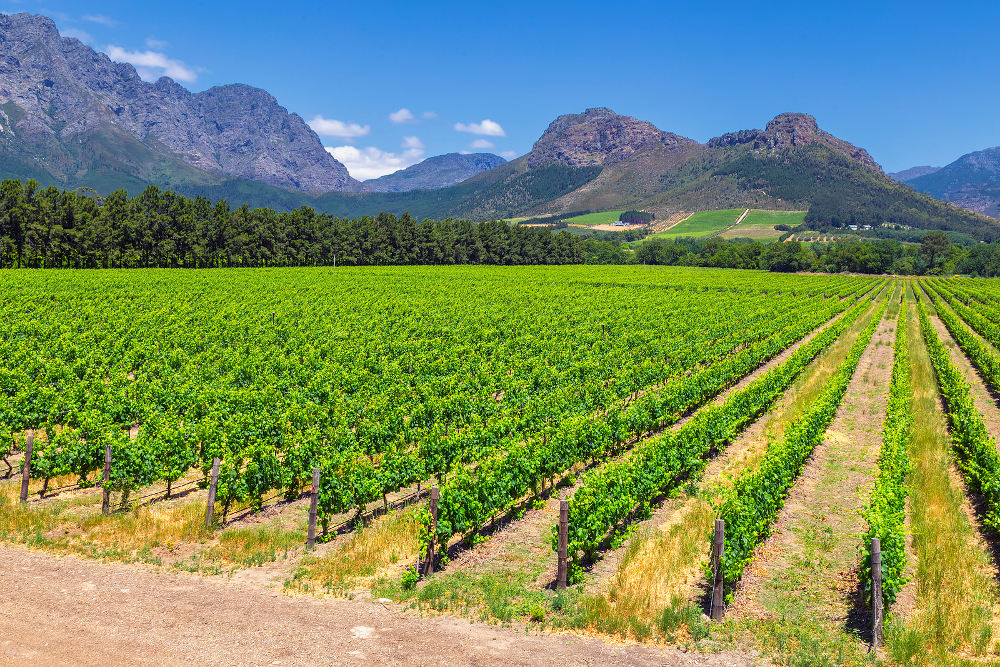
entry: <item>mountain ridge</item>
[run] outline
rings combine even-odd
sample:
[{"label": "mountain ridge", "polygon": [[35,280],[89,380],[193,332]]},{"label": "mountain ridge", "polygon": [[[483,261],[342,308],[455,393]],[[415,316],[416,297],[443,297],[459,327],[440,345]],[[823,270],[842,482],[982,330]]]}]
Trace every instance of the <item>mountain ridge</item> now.
[{"label": "mountain ridge", "polygon": [[507,162],[505,158],[489,153],[449,153],[430,157],[418,163],[384,176],[363,181],[364,191],[377,192],[405,192],[415,190],[438,189],[459,183],[477,174],[497,167]]},{"label": "mountain ridge", "polygon": [[931,173],[923,174],[905,182],[913,188],[937,198],[995,218],[1000,218],[1000,146],[997,146],[965,154],[949,164]]},{"label": "mountain ridge", "polygon": [[[53,21],[45,16],[23,13],[0,16],[0,121],[5,150],[35,160],[57,180],[70,184],[85,177],[88,167],[74,153],[72,143],[83,143],[97,133],[108,141],[127,137],[134,150],[149,152],[143,159],[172,166],[177,180],[196,182],[235,177],[305,192],[360,189],[360,184],[324,149],[316,133],[296,114],[290,113],[267,92],[244,84],[231,84],[193,93],[166,76],[151,84],[142,80],[132,65],[115,62],[76,39],[61,36]],[[208,175],[193,174],[177,166],[178,162]]]}]

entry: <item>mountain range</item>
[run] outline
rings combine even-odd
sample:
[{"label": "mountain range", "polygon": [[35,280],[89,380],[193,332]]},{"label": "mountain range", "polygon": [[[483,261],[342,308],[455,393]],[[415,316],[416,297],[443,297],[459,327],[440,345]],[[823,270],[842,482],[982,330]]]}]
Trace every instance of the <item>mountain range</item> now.
[{"label": "mountain range", "polygon": [[918,191],[934,197],[995,218],[1000,218],[1000,147],[994,147],[964,155],[942,168],[917,167],[893,176]]},{"label": "mountain range", "polygon": [[488,153],[465,154],[461,153],[450,153],[428,158],[409,167],[381,177],[364,181],[365,190],[373,192],[405,192],[414,190],[437,189],[459,183],[475,175],[502,165],[507,161],[503,157]]},{"label": "mountain range", "polygon": [[[284,210],[306,205],[338,215],[354,216],[407,211],[416,217],[483,219],[629,208],[646,209],[662,217],[681,211],[737,207],[809,210],[806,220],[810,225],[883,224],[952,230],[985,240],[1000,237],[997,221],[924,195],[888,176],[865,150],[820,129],[812,115],[781,113],[760,129],[738,130],[701,143],[602,107],[556,117],[527,154],[509,162],[490,154],[437,156],[398,172],[361,184],[326,149],[301,117],[284,109],[268,92],[238,83],[193,93],[166,77],[145,83],[131,65],[116,63],[75,39],[60,36],[53,22],[42,15],[0,15],[0,178],[29,178],[66,188],[89,187],[103,194],[120,187],[134,192],[152,184],[188,195]],[[926,173],[909,181],[917,188],[952,200],[958,180],[947,180],[951,165],[935,173]],[[986,162],[973,160],[961,174],[985,179],[990,171]]]}]

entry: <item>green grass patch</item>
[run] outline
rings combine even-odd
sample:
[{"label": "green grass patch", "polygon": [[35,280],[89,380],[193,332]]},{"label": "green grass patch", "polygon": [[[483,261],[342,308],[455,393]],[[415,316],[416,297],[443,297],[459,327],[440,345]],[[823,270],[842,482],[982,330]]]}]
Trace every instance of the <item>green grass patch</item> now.
[{"label": "green grass patch", "polygon": [[622,210],[614,210],[596,213],[591,213],[566,219],[565,222],[574,225],[583,225],[587,226],[612,224],[620,219],[621,214],[625,212],[623,208]]}]

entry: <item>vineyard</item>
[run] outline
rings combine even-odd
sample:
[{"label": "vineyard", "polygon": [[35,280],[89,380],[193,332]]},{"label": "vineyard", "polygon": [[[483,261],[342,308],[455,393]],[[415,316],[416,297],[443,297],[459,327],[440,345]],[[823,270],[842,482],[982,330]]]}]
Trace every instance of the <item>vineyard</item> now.
[{"label": "vineyard", "polygon": [[367,595],[430,611],[707,651],[734,650],[788,664],[865,664],[875,644],[879,659],[895,664],[977,661],[1000,656],[1000,453],[1000,284],[986,279],[784,274],[731,270],[637,267],[440,267],[0,272],[0,476],[0,539],[39,549],[211,574],[265,567],[280,572],[291,594]]}]

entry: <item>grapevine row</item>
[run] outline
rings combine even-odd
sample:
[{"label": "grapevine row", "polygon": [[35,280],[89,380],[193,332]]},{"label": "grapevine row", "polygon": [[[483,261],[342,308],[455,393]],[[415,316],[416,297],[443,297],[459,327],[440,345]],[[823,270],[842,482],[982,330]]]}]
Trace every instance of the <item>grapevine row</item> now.
[{"label": "grapevine row", "polygon": [[725,549],[721,567],[725,585],[730,586],[736,582],[752,559],[756,546],[770,534],[771,526],[810,455],[833,420],[859,362],[884,314],[887,305],[883,302],[851,348],[847,356],[827,382],[821,394],[809,407],[803,415],[788,425],[782,439],[769,443],[759,466],[738,476],[730,487],[721,492],[716,503],[717,516],[725,521]]},{"label": "grapevine row", "polygon": [[989,435],[982,417],[976,408],[970,393],[970,387],[959,370],[951,362],[949,352],[936,333],[921,303],[918,303],[917,310],[921,329],[946,407],[952,446],[960,471],[968,484],[982,495],[986,507],[984,521],[995,530],[1000,530],[1000,460],[994,439]]},{"label": "grapevine row", "polygon": [[913,425],[910,364],[907,346],[906,321],[907,312],[905,305],[900,307],[896,325],[894,356],[883,438],[878,457],[878,466],[872,492],[862,514],[867,526],[859,548],[862,557],[861,582],[866,595],[870,600],[872,591],[871,538],[880,539],[883,602],[886,609],[893,603],[906,581],[905,520],[907,489],[906,479],[910,469],[908,451]]}]

